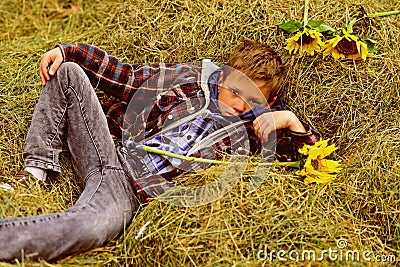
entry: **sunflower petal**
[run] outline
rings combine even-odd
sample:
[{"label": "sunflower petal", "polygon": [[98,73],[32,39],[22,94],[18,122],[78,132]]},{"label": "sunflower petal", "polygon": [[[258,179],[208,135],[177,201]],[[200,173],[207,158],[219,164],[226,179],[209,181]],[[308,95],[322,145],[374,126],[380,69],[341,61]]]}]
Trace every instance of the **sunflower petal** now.
[{"label": "sunflower petal", "polygon": [[338,148],[333,144],[328,146],[328,139],[324,140],[323,139],[312,145],[305,145],[298,151],[303,154],[308,156],[305,162],[302,170],[296,172],[296,174],[306,177],[304,181],[307,184],[315,182],[316,183],[327,183],[333,180],[336,176],[342,169],[340,166],[340,161],[330,160],[324,158],[329,155]]},{"label": "sunflower petal", "polygon": [[288,44],[285,48],[292,54],[297,53],[298,52],[302,57],[306,53],[312,56],[317,52],[321,52],[321,47],[323,44],[321,37],[322,37],[322,34],[312,29],[305,27],[302,31],[298,31],[295,35],[287,39]]}]

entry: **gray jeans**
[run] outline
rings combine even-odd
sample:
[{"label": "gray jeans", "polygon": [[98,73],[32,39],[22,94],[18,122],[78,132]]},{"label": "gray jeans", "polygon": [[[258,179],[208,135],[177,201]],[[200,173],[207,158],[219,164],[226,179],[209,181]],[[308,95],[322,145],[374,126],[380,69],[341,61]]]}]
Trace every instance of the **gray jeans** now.
[{"label": "gray jeans", "polygon": [[76,63],[63,63],[55,75],[45,86],[36,107],[28,134],[24,154],[26,166],[33,166],[57,172],[61,171],[59,163],[59,156],[64,143],[68,145],[71,155],[73,165],[83,191],[75,205],[64,212],[27,217],[10,218],[0,219],[0,260],[8,261],[30,255],[35,258],[41,258],[47,260],[53,260],[77,252],[100,246],[110,240],[123,231],[124,227],[130,223],[139,207],[135,191],[130,180],[124,171],[121,163],[123,159],[117,155],[117,151],[108,129],[106,119],[96,95],[87,77],[81,68]]}]

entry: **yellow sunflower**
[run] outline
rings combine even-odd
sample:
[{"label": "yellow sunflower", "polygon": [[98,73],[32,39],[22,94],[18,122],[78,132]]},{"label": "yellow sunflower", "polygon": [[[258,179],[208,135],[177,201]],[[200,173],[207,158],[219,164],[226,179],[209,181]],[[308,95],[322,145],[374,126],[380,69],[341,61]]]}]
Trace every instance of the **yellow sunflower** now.
[{"label": "yellow sunflower", "polygon": [[290,53],[297,53],[297,51],[299,51],[301,57],[305,52],[308,54],[312,56],[313,56],[315,51],[319,52],[321,49],[322,44],[323,46],[322,38],[321,40],[322,35],[321,33],[315,30],[304,27],[302,31],[297,32],[296,35],[292,37],[287,39],[287,45],[285,49],[289,50]]},{"label": "yellow sunflower", "polygon": [[335,59],[340,59],[338,58],[344,59],[346,58],[354,60],[359,60],[361,59],[366,60],[367,56],[372,56],[373,54],[368,52],[368,48],[366,43],[362,42],[358,37],[349,33],[344,29],[342,29],[343,37],[338,35],[331,39],[327,41],[323,47],[323,57],[330,55]]},{"label": "yellow sunflower", "polygon": [[325,158],[338,148],[333,145],[328,146],[328,140],[322,140],[312,145],[303,145],[305,146],[298,151],[304,155],[308,155],[306,161],[302,170],[295,173],[305,177],[304,183],[309,184],[313,182],[320,183],[327,183],[332,181],[341,170],[340,161],[329,160]]}]

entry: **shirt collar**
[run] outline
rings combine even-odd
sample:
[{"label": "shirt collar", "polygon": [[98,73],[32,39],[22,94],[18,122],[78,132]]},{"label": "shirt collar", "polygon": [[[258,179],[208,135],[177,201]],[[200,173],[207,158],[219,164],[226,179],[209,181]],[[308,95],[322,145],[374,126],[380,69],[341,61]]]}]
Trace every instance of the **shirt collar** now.
[{"label": "shirt collar", "polygon": [[223,68],[221,67],[212,73],[208,79],[208,85],[210,92],[210,96],[213,101],[217,101],[218,95],[218,85],[220,77],[220,75],[222,72]]}]

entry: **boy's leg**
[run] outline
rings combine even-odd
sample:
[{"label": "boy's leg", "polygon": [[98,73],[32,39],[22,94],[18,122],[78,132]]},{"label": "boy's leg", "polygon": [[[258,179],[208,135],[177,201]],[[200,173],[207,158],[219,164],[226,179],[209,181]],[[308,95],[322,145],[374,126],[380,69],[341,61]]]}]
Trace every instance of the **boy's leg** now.
[{"label": "boy's leg", "polygon": [[108,151],[114,149],[114,142],[103,142],[111,138],[103,111],[95,93],[86,75],[76,63],[67,62],[62,64],[56,74],[43,89],[35,110],[25,143],[24,156],[24,162],[26,167],[35,167],[60,173],[59,157],[64,143],[67,143],[72,157],[72,162],[81,186],[83,186],[85,177],[94,169],[102,169],[106,166],[115,163],[117,159],[109,156]]},{"label": "boy's leg", "polygon": [[65,138],[70,149],[74,167],[81,184],[84,189],[76,204],[65,212],[27,217],[0,219],[0,260],[12,260],[24,256],[30,255],[48,260],[52,260],[73,253],[99,246],[111,239],[123,230],[125,225],[129,224],[139,206],[133,187],[123,170],[117,156],[113,141],[108,131],[106,120],[96,96],[86,76],[80,67],[73,63],[64,63],[43,90],[34,114],[25,149],[26,165],[59,171],[58,157],[62,147],[62,142]]}]

